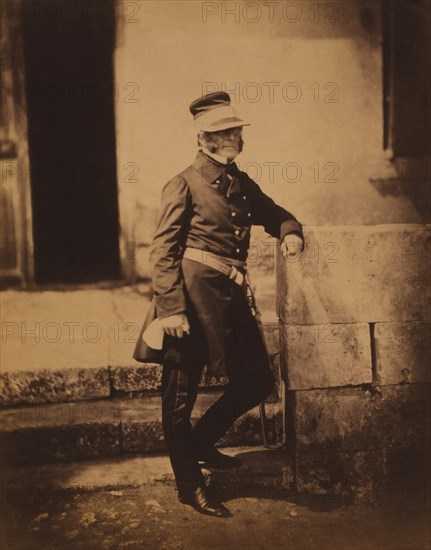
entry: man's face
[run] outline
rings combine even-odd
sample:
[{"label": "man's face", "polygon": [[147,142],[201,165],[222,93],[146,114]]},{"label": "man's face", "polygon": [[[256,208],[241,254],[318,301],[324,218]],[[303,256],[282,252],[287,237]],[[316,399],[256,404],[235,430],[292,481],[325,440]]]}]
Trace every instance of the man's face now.
[{"label": "man's face", "polygon": [[211,139],[213,144],[212,151],[213,153],[224,156],[230,161],[234,159],[240,153],[240,144],[242,132],[242,127],[237,127],[210,133]]}]

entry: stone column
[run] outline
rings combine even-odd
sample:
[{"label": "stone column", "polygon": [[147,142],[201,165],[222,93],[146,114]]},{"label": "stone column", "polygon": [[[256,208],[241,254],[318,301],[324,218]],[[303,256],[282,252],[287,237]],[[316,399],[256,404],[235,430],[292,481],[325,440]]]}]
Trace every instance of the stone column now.
[{"label": "stone column", "polygon": [[429,283],[431,227],[424,225],[379,225],[368,226],[308,227],[305,232],[306,248],[301,258],[288,263],[279,253],[277,273],[277,308],[280,326],[281,368],[287,384],[289,414],[289,448],[294,460],[296,490],[303,492],[363,496],[384,488],[394,487],[400,491],[425,491],[427,463],[429,456],[430,364],[430,287]]}]

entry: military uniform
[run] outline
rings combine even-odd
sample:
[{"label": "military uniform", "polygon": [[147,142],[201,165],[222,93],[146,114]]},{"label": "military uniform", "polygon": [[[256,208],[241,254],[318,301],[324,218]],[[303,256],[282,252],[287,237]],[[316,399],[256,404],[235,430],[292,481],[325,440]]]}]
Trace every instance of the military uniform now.
[{"label": "military uniform", "polygon": [[[238,417],[264,400],[272,391],[274,382],[263,341],[246,299],[243,288],[204,262],[206,251],[235,260],[246,260],[250,241],[250,229],[252,225],[261,225],[272,236],[282,240],[286,234],[296,233],[302,237],[301,225],[294,216],[269,198],[246,173],[239,170],[234,162],[226,165],[199,151],[192,165],[168,182],[163,188],[159,224],[151,247],[150,258],[154,291],[154,303],[157,316],[161,318],[185,312],[190,324],[190,334],[181,338],[165,335],[162,353],[163,372],[162,381],[162,404],[164,433],[179,491],[184,491],[204,483],[197,458],[201,449],[211,447],[225,433]],[[229,385],[222,397],[207,411],[192,431],[190,417],[195,402],[202,369],[206,363],[210,369],[220,369],[228,375]],[[202,251],[204,264],[181,256],[186,246]]]}]

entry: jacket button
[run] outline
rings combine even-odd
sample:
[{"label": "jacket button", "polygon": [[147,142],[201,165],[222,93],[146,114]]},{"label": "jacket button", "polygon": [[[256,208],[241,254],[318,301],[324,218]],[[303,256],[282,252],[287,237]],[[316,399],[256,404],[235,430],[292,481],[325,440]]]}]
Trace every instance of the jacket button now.
[{"label": "jacket button", "polygon": [[246,200],[247,196],[246,198],[246,195],[243,195],[243,199]]},{"label": "jacket button", "polygon": [[247,214],[248,217],[251,217],[251,213],[249,211]]},{"label": "jacket button", "polygon": [[237,229],[236,231],[235,229],[235,235],[239,235],[240,233],[241,232]]},{"label": "jacket button", "polygon": [[240,253],[240,249],[238,248],[236,248],[236,252],[239,253]]},{"label": "jacket button", "polygon": [[236,216],[236,212],[231,212],[231,216],[234,217]]},{"label": "jacket button", "polygon": [[216,184],[220,184],[220,180],[216,180]]}]

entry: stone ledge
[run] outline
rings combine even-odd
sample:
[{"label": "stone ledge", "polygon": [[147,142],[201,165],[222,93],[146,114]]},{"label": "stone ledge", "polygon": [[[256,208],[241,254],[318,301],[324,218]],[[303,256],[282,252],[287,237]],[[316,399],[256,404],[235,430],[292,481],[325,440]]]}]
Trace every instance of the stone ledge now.
[{"label": "stone ledge", "polygon": [[372,367],[369,325],[365,323],[359,324],[346,324],[308,325],[286,325],[280,321],[281,343],[281,364],[286,366],[283,375],[287,380],[288,389],[298,390],[366,384],[372,382]]},{"label": "stone ledge", "polygon": [[431,320],[429,273],[431,256],[431,225],[400,224],[396,225],[315,227],[305,227],[305,251],[297,261],[286,261],[277,248],[277,309],[279,317],[286,324],[362,323],[385,322],[416,320]]}]

